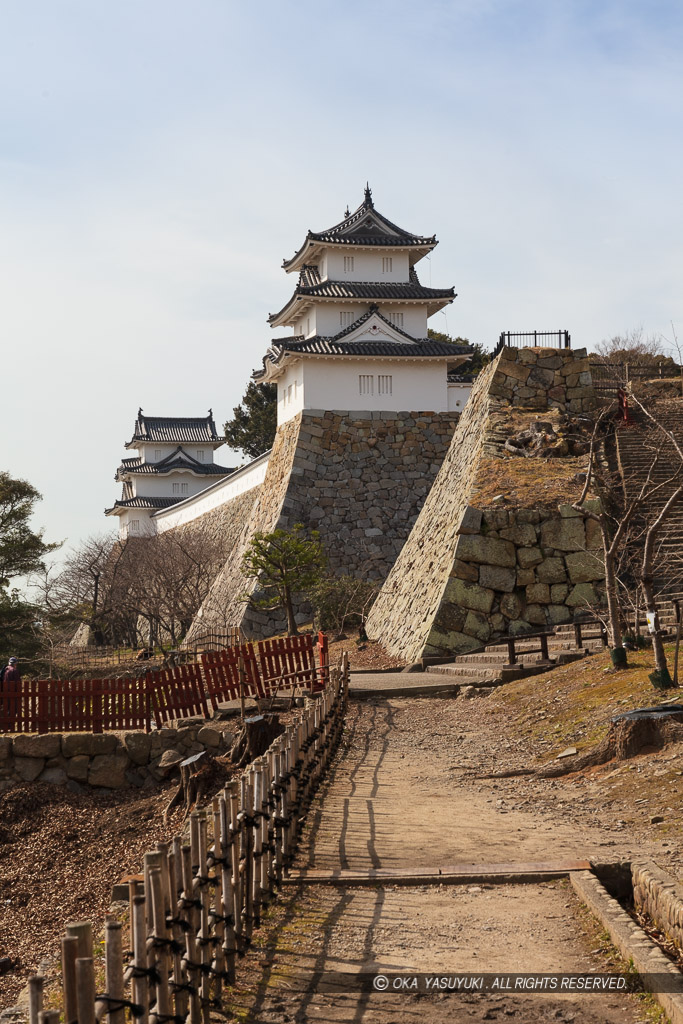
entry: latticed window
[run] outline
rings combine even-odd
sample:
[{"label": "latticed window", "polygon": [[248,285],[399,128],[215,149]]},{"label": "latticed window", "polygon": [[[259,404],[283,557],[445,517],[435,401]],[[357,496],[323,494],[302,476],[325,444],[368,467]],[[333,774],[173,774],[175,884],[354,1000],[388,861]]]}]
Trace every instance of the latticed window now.
[{"label": "latticed window", "polygon": [[378,395],[392,395],[392,375],[384,375],[380,374],[378,377]]},{"label": "latticed window", "polygon": [[359,395],[374,395],[374,378],[372,374],[361,374],[359,377]]},{"label": "latticed window", "polygon": [[391,273],[393,266],[393,257],[382,257],[382,273]]},{"label": "latticed window", "polygon": [[352,311],[341,311],[340,314],[340,326],[343,328],[350,326],[354,321],[355,317],[355,313]]},{"label": "latticed window", "polygon": [[131,520],[129,525],[129,529],[131,533],[139,533],[139,520]]},{"label": "latticed window", "polygon": [[404,314],[401,312],[396,312],[387,314],[387,318],[391,324],[399,328],[403,328],[404,322]]},{"label": "latticed window", "polygon": [[354,256],[343,256],[343,269],[345,273],[353,272],[354,268]]},{"label": "latticed window", "polygon": [[189,487],[188,483],[176,483],[174,482],[172,486],[173,495],[187,495],[189,492]]},{"label": "latticed window", "polygon": [[200,463],[205,461],[205,454],[204,450],[197,450],[197,459]]}]

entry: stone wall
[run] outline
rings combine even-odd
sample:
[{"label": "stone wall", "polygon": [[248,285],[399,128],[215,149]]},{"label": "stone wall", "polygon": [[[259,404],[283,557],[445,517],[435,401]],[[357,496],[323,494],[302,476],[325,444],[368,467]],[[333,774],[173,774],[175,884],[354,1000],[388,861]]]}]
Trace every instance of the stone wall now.
[{"label": "stone wall", "polygon": [[651,861],[631,863],[634,908],[638,911],[644,911],[661,931],[683,951],[683,885]]},{"label": "stone wall", "polygon": [[36,781],[66,786],[77,793],[82,786],[115,789],[131,786],[142,788],[153,785],[167,776],[181,760],[207,749],[214,753],[227,753],[234,740],[234,730],[225,723],[188,718],[172,728],[164,728],[150,733],[136,732],[99,734],[83,733],[48,734],[42,735],[22,734],[0,737],[0,793],[20,783]]},{"label": "stone wall", "polygon": [[[384,580],[407,538],[450,443],[458,417],[451,413],[364,413],[336,411],[306,411],[279,426],[266,477],[248,520],[192,627],[190,638],[209,628],[223,629],[228,625],[240,625],[247,636],[257,639],[285,629],[285,620],[276,613],[247,608],[243,596],[255,589],[240,573],[243,554],[254,532],[266,532],[300,523],[319,532],[333,572]],[[299,622],[311,617],[306,608],[297,611]]]},{"label": "stone wall", "polygon": [[[501,426],[508,419],[531,421],[538,412],[552,410],[560,416],[587,414],[595,401],[585,350],[505,349],[478,377],[437,477],[407,542],[394,565],[371,612],[367,626],[369,635],[381,640],[392,654],[410,660],[461,653],[507,633],[535,631],[572,618],[574,609],[601,599],[599,580],[604,576],[594,528],[565,503],[552,505],[552,483],[544,500],[525,501],[524,495],[494,496],[491,508],[483,508],[477,497],[486,492],[486,475],[492,476],[504,455],[501,449]],[[540,475],[559,475],[562,459],[538,463]]]}]

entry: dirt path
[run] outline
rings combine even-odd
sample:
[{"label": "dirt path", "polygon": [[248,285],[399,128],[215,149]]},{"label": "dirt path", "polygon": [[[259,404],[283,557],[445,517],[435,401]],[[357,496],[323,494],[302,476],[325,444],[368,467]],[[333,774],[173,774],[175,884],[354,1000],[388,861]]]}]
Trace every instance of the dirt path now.
[{"label": "dirt path", "polygon": [[[412,972],[584,972],[609,970],[600,951],[604,944],[564,880],[538,885],[385,887],[335,889],[310,885],[286,893],[286,901],[272,911],[272,923],[256,940],[252,995],[240,1003],[248,1021],[342,1021],[384,1024],[401,1021],[516,1020],[531,1024],[545,1020],[633,1024],[646,1018],[638,998],[617,993],[576,996],[552,994],[399,994],[364,991],[356,976],[360,971]],[[344,748],[312,808],[295,868],[436,868],[455,863],[554,861],[599,855],[603,845],[609,845],[609,860],[631,852],[614,838],[614,827],[580,793],[576,817],[562,809],[551,814],[544,800],[536,801],[527,780],[516,780],[519,792],[494,781],[473,780],[473,769],[490,767],[491,749],[505,745],[500,734],[490,736],[477,720],[476,702],[431,700],[379,700],[352,705]],[[571,782],[545,784],[550,807],[571,792]],[[327,985],[328,972],[342,972],[341,984]],[[511,754],[527,756],[521,748]]]}]

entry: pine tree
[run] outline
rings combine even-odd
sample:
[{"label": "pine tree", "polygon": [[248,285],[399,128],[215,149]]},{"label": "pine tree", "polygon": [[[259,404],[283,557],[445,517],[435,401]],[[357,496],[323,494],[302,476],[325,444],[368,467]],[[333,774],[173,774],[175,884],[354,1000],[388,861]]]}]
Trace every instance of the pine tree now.
[{"label": "pine tree", "polygon": [[272,447],[277,427],[277,385],[268,383],[260,385],[252,381],[248,386],[240,405],[233,409],[234,418],[224,424],[224,434],[229,447],[240,450],[254,459],[266,452]]}]

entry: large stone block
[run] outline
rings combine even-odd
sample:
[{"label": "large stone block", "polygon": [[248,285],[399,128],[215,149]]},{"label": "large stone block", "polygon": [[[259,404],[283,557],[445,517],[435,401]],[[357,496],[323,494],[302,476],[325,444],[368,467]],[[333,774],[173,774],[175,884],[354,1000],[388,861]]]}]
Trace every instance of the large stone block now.
[{"label": "large stone block", "polygon": [[591,583],[586,582],[575,585],[567,597],[565,604],[570,607],[584,607],[597,604],[597,595]]},{"label": "large stone block", "polygon": [[438,628],[446,632],[462,632],[467,610],[458,607],[450,603],[442,602],[439,608],[435,623]]},{"label": "large stone block", "polygon": [[455,654],[466,653],[480,646],[480,641],[476,638],[457,631],[444,632],[432,627],[425,646],[425,653],[429,649],[436,652],[435,656],[451,653]]},{"label": "large stone block", "polygon": [[62,735],[61,742],[61,752],[66,757],[71,757],[77,755],[86,755],[91,757],[113,753],[116,749],[119,741],[115,735],[109,734],[70,733]]},{"label": "large stone block", "polygon": [[125,772],[130,766],[130,760],[126,754],[100,754],[93,757],[88,774],[88,782],[90,786],[117,789],[126,786]]},{"label": "large stone block", "polygon": [[509,378],[525,384],[531,372],[531,367],[527,365],[523,365],[517,362],[513,362],[501,358],[498,365],[496,376],[496,383],[498,383],[498,374],[502,373]]},{"label": "large stone block", "polygon": [[569,585],[565,583],[551,585],[550,590],[551,603],[556,604],[563,604],[569,591]]},{"label": "large stone block", "polygon": [[541,546],[567,552],[585,550],[585,532],[582,518],[570,518],[548,520],[541,525]]},{"label": "large stone block", "polygon": [[12,741],[10,737],[0,737],[0,762],[5,761],[11,756],[12,748]]},{"label": "large stone block", "polygon": [[515,589],[516,581],[516,574],[514,569],[507,568],[499,566],[481,565],[479,572],[479,582],[482,587],[505,592],[511,592]]},{"label": "large stone block", "polygon": [[592,582],[604,578],[604,563],[598,555],[587,551],[566,554],[565,559],[569,576],[572,583]]},{"label": "large stone block", "polygon": [[509,631],[511,635],[520,635],[525,633],[534,632],[534,628],[532,624],[525,620],[512,620],[509,625]]},{"label": "large stone block", "polygon": [[517,551],[517,559],[521,568],[526,569],[532,568],[540,563],[543,559],[543,555],[539,547],[533,547],[531,548],[519,548]]},{"label": "large stone block", "polygon": [[494,591],[472,583],[455,578],[451,578],[448,583],[444,592],[443,601],[460,607],[487,613],[491,610],[494,597]]},{"label": "large stone block", "polygon": [[49,758],[57,756],[60,752],[61,736],[56,734],[35,735],[18,734],[13,741],[13,750],[15,757],[32,757]]},{"label": "large stone block", "polygon": [[46,767],[45,769],[38,778],[37,781],[55,785],[65,785],[67,781],[67,775],[63,768],[57,767]]},{"label": "large stone block", "polygon": [[216,725],[206,725],[201,728],[197,735],[198,742],[206,747],[213,748],[218,748],[221,744],[221,730],[217,723]]},{"label": "large stone block", "polygon": [[528,385],[542,390],[546,390],[553,386],[554,380],[554,373],[552,369],[548,368],[544,368],[537,366],[531,370],[527,379]]},{"label": "large stone block", "polygon": [[457,543],[455,555],[463,560],[478,563],[502,566],[513,568],[516,563],[515,546],[510,542],[505,540],[478,535],[479,536],[460,536]]},{"label": "large stone block", "polygon": [[599,523],[591,519],[587,519],[585,523],[586,541],[586,548],[592,551],[600,549],[603,550],[603,545],[602,534]]},{"label": "large stone block", "polygon": [[129,758],[136,765],[144,765],[148,764],[150,760],[151,744],[151,735],[140,732],[125,733],[124,740],[124,745]]},{"label": "large stone block", "polygon": [[525,615],[528,622],[535,626],[544,627],[547,623],[546,614],[544,608],[539,604],[528,604],[526,610]]},{"label": "large stone block", "polygon": [[507,619],[518,619],[522,610],[522,602],[520,598],[517,594],[506,594],[501,598],[500,607],[501,612]]},{"label": "large stone block", "polygon": [[527,602],[535,604],[546,604],[550,603],[550,589],[547,583],[536,583],[526,587],[526,598]]},{"label": "large stone block", "polygon": [[463,629],[464,633],[475,637],[483,642],[489,639],[491,632],[491,628],[487,617],[475,611],[469,611],[467,615]]},{"label": "large stone block", "polygon": [[14,769],[17,775],[23,780],[29,782],[36,780],[43,770],[45,763],[44,759],[39,757],[21,756],[23,757],[16,757],[14,763]]},{"label": "large stone block", "polygon": [[572,617],[570,610],[563,604],[550,604],[547,608],[551,624],[555,625],[571,621]]},{"label": "large stone block", "polygon": [[536,544],[536,531],[533,525],[525,522],[520,524],[511,526],[500,531],[500,536],[504,539],[509,540],[519,547],[529,548]]},{"label": "large stone block", "polygon": [[482,519],[482,511],[476,508],[468,505],[464,510],[460,524],[458,528],[458,533],[464,535],[477,535],[480,531]]},{"label": "large stone block", "polygon": [[516,582],[518,587],[525,587],[536,582],[536,575],[533,568],[527,569],[519,569],[516,575]]},{"label": "large stone block", "polygon": [[66,773],[68,777],[78,782],[87,782],[90,759],[87,755],[76,755],[67,761]]},{"label": "large stone block", "polygon": [[536,574],[539,582],[548,583],[562,583],[566,581],[567,577],[564,561],[561,557],[550,557],[543,560],[536,568]]},{"label": "large stone block", "polygon": [[454,561],[450,576],[455,577],[473,582],[477,582],[479,577],[479,568],[478,564],[467,563],[457,558]]}]

